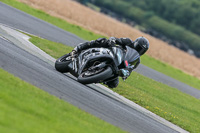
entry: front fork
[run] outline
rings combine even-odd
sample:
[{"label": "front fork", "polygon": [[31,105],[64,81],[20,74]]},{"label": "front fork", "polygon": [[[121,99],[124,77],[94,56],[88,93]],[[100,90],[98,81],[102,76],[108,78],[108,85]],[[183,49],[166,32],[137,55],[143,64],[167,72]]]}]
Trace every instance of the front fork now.
[{"label": "front fork", "polygon": [[78,68],[77,63],[77,59],[75,58],[73,58],[71,63],[68,65],[69,69],[69,71],[73,76],[78,77],[78,70],[77,66]]}]

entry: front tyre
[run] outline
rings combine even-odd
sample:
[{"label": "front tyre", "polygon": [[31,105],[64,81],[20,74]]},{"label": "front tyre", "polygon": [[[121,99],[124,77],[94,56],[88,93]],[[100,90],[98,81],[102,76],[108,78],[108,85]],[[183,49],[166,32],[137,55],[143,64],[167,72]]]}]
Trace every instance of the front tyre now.
[{"label": "front tyre", "polygon": [[85,74],[90,72],[88,71],[84,72],[80,74],[77,80],[79,80],[77,81],[83,84],[97,83],[105,80],[111,77],[113,73],[111,67],[108,67],[104,69],[96,74],[92,74],[91,75],[89,74]]},{"label": "front tyre", "polygon": [[67,54],[61,57],[56,60],[55,65],[56,70],[62,73],[70,72],[69,71],[68,66],[72,59],[71,60],[71,55],[69,54]]}]

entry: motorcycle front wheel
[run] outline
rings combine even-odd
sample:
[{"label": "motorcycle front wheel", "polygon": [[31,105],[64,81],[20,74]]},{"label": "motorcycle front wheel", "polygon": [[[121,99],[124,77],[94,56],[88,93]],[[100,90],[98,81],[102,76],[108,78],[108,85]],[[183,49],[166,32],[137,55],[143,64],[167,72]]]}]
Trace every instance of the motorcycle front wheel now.
[{"label": "motorcycle front wheel", "polygon": [[92,72],[88,70],[84,72],[79,75],[77,80],[79,80],[77,81],[83,84],[98,83],[103,81],[109,78],[111,78],[113,73],[111,67],[106,67],[108,68],[105,68],[101,70],[94,72]]},{"label": "motorcycle front wheel", "polygon": [[69,63],[71,63],[71,59],[72,61],[71,56],[70,54],[67,54],[61,57],[56,60],[55,65],[56,70],[62,73],[64,73],[69,72],[68,67]]}]

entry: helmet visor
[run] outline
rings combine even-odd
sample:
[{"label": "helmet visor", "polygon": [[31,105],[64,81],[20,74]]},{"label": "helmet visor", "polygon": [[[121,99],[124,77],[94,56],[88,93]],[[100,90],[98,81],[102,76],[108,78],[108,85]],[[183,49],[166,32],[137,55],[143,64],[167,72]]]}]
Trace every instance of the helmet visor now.
[{"label": "helmet visor", "polygon": [[135,50],[141,55],[142,55],[146,52],[146,48],[144,48],[141,44],[140,46],[138,42],[136,42],[135,45]]}]

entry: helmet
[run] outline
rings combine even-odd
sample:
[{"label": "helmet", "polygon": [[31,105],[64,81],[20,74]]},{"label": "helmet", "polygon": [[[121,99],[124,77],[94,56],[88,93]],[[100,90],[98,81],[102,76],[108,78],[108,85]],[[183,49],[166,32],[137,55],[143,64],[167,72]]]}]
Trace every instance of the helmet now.
[{"label": "helmet", "polygon": [[140,37],[136,39],[133,43],[133,48],[141,55],[143,55],[149,48],[149,41],[144,37]]}]

